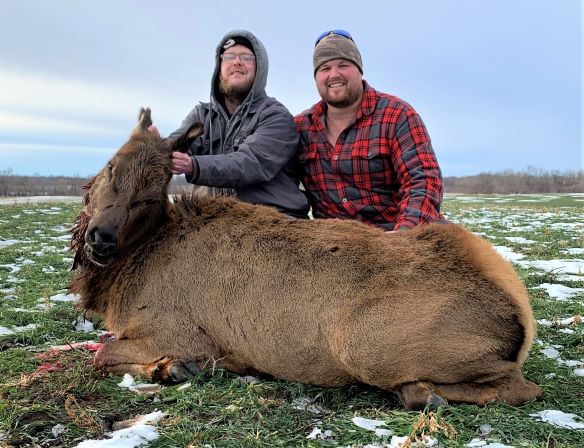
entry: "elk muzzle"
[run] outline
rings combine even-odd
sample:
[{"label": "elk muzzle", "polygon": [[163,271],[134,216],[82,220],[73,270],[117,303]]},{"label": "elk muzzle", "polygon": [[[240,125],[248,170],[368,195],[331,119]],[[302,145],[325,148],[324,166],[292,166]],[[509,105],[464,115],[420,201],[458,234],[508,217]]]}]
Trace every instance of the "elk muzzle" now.
[{"label": "elk muzzle", "polygon": [[112,227],[93,225],[90,223],[85,236],[86,245],[85,246],[87,253],[91,261],[99,265],[106,265],[112,261],[117,249],[118,237],[118,232]]}]

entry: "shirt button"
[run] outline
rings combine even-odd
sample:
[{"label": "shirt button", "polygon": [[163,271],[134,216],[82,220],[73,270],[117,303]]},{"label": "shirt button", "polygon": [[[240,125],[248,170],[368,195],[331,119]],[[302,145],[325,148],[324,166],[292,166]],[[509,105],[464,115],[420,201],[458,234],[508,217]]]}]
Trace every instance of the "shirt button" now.
[{"label": "shirt button", "polygon": [[335,160],[338,160],[338,155],[336,155],[332,158]]},{"label": "shirt button", "polygon": [[341,176],[337,176],[336,179],[336,180],[340,182],[341,180]]},{"label": "shirt button", "polygon": [[346,198],[342,198],[342,202],[345,203],[349,200]]}]

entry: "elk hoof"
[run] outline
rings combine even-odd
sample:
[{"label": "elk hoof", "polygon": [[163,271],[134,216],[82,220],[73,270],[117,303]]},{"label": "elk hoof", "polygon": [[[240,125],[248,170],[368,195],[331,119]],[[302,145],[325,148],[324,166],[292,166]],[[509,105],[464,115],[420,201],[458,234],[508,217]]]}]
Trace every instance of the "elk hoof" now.
[{"label": "elk hoof", "polygon": [[446,400],[439,395],[435,393],[433,385],[427,382],[406,383],[396,390],[403,404],[410,410],[421,411],[428,407],[431,410],[435,410],[442,406],[447,406],[448,404]]},{"label": "elk hoof", "polygon": [[177,360],[171,364],[169,371],[169,378],[172,383],[179,383],[184,382],[192,378],[202,371],[194,361]]},{"label": "elk hoof", "polygon": [[175,360],[170,360],[166,358],[159,363],[152,373],[152,379],[155,381],[167,384],[176,384],[184,382],[194,377],[202,371],[195,362],[181,359]]},{"label": "elk hoof", "polygon": [[428,405],[430,410],[436,410],[440,407],[448,406],[448,402],[445,399],[438,395],[434,393],[432,393],[432,394],[428,401]]}]

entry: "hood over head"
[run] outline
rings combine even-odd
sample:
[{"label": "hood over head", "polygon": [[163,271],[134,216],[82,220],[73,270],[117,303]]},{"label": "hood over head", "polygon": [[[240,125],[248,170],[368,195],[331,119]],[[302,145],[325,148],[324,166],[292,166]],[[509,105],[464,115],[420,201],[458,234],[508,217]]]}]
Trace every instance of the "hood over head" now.
[{"label": "hood over head", "polygon": [[264,93],[267,82],[268,69],[269,63],[266,49],[256,36],[250,32],[245,30],[235,30],[229,32],[221,39],[216,48],[215,59],[215,66],[212,78],[211,93],[213,98],[217,100],[221,95],[218,84],[221,62],[221,55],[224,50],[224,46],[228,40],[232,39],[237,43],[243,44],[249,48],[245,41],[247,40],[251,46],[251,49],[256,58],[256,70],[255,79],[249,94],[243,102],[247,102],[251,96],[258,97],[260,93]]}]

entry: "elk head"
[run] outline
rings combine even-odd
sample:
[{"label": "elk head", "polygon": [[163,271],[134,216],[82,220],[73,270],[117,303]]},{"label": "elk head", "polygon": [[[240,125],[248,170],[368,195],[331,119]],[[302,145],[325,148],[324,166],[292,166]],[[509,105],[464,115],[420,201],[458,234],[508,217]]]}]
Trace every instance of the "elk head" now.
[{"label": "elk head", "polygon": [[[141,109],[138,124],[131,134],[130,138],[119,150],[96,177],[89,191],[86,206],[90,218],[84,235],[85,243],[85,250],[89,260],[98,265],[107,265],[120,254],[133,247],[143,240],[145,236],[154,231],[163,223],[167,216],[166,212],[169,205],[168,192],[168,184],[172,176],[170,170],[172,151],[181,150],[176,144],[171,144],[148,130],[152,122],[150,109]],[[180,145],[187,145],[202,132],[202,125],[198,123],[189,130],[189,139],[182,139]]]}]

